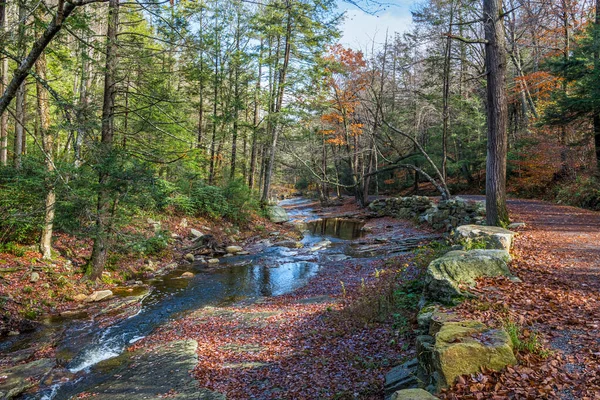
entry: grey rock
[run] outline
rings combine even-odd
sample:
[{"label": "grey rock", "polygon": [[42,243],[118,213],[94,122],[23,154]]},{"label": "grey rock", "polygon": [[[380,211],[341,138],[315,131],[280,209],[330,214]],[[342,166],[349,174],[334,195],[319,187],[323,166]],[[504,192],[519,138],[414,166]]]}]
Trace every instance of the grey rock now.
[{"label": "grey rock", "polygon": [[0,376],[6,377],[0,381],[0,399],[11,399],[16,397],[42,380],[52,369],[55,365],[54,359],[44,358],[25,364],[20,365],[4,370],[0,371]]},{"label": "grey rock", "polygon": [[286,211],[283,207],[279,206],[268,206],[266,209],[267,215],[271,222],[277,223],[281,223],[289,221],[289,218]]},{"label": "grey rock", "polygon": [[413,359],[403,364],[395,367],[385,375],[384,391],[386,399],[391,397],[390,396],[394,393],[399,390],[418,387],[419,383],[417,375],[418,363],[417,359]]},{"label": "grey rock", "polygon": [[472,250],[470,251],[451,251],[442,257],[431,262],[427,268],[424,280],[425,286],[424,293],[425,299],[447,303],[452,303],[455,298],[470,295],[460,289],[460,285],[474,285],[476,279],[482,277],[511,276],[508,265],[511,259],[507,251],[501,250]]},{"label": "grey rock", "polygon": [[195,238],[199,238],[203,236],[205,234],[193,228],[191,228],[190,231],[191,236]]},{"label": "grey rock", "polygon": [[113,296],[113,292],[110,290],[102,290],[100,291],[96,291],[94,292],[85,299],[85,302],[99,302],[103,300],[107,299]]},{"label": "grey rock", "polygon": [[40,277],[40,276],[38,272],[32,272],[30,276],[30,281],[31,283],[35,283],[39,281]]},{"label": "grey rock", "polygon": [[488,249],[496,249],[510,251],[514,239],[515,233],[509,230],[503,228],[492,226],[468,225],[463,225],[456,228],[454,235],[454,239],[458,242],[468,244],[469,242],[482,241]]}]

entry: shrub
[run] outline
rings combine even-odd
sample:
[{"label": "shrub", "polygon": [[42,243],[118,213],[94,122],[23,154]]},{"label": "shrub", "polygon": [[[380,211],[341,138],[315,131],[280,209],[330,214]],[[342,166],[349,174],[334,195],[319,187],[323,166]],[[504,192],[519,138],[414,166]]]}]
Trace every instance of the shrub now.
[{"label": "shrub", "polygon": [[562,203],[574,206],[598,211],[600,208],[600,183],[597,179],[590,177],[578,177],[575,182],[559,186],[557,190],[556,200]]}]

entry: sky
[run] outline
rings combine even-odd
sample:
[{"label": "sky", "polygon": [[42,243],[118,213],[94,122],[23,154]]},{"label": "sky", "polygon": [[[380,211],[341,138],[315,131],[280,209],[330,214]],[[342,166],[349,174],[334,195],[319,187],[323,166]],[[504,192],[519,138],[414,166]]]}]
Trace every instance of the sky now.
[{"label": "sky", "polygon": [[374,15],[365,12],[354,6],[347,3],[342,0],[338,0],[339,9],[346,12],[346,19],[342,26],[342,36],[339,42],[344,46],[353,48],[359,50],[367,50],[371,48],[374,39],[376,44],[382,44],[385,40],[386,30],[389,31],[389,35],[392,36],[394,32],[402,32],[406,31],[410,28],[412,19],[410,11],[414,0],[382,0],[389,4],[386,9],[378,12]]}]

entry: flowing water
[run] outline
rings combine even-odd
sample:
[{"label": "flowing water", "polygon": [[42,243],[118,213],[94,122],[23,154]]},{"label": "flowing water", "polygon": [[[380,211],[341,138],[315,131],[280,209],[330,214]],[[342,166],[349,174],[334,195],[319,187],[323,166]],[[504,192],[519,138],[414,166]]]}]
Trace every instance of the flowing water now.
[{"label": "flowing water", "polygon": [[[361,236],[363,223],[355,220],[333,219],[322,219],[311,222],[311,209],[306,207],[309,201],[301,199],[290,199],[279,204],[293,207],[289,213],[291,218],[301,221],[307,221],[307,230],[303,239],[304,249],[290,249],[283,247],[267,246],[255,255],[227,257],[220,260],[227,266],[208,272],[203,265],[197,264],[185,270],[196,273],[192,279],[179,278],[184,270],[177,270],[149,282],[153,288],[141,302],[141,307],[137,313],[106,328],[102,328],[97,322],[87,319],[78,319],[50,321],[48,332],[61,332],[57,353],[60,359],[66,360],[66,369],[72,374],[68,383],[55,383],[26,398],[35,399],[66,399],[83,390],[94,382],[94,372],[90,373],[90,367],[100,362],[120,355],[126,347],[149,334],[156,328],[183,313],[207,306],[219,306],[266,297],[286,294],[306,284],[308,280],[319,272],[320,260],[340,254],[350,240]],[[0,348],[4,352],[26,346],[26,340],[21,343],[9,343]],[[28,340],[41,340],[33,334]]]}]

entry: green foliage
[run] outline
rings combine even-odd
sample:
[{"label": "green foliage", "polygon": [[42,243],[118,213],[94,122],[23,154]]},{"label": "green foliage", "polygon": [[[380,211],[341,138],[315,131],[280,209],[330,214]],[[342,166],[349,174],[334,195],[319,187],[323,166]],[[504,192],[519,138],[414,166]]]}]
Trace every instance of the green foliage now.
[{"label": "green foliage", "polygon": [[551,351],[545,348],[537,332],[526,329],[522,329],[522,327],[512,321],[509,320],[505,322],[504,327],[509,335],[515,352],[526,352],[538,355],[543,358],[546,358],[551,355]]},{"label": "green foliage", "polygon": [[153,255],[158,255],[168,248],[169,242],[169,232],[165,230],[160,230],[153,235],[147,238],[142,235],[132,235],[127,239],[128,247],[132,253],[148,256]]},{"label": "green foliage", "polygon": [[41,165],[32,158],[24,157],[23,162],[23,167],[19,170],[9,167],[0,167],[0,216],[0,243],[14,242],[30,244],[34,242],[39,236],[43,220],[43,190],[39,190],[44,187],[44,173]]},{"label": "green foliage", "polygon": [[440,241],[433,241],[428,244],[420,247],[414,251],[414,257],[413,261],[419,270],[421,271],[425,270],[432,261],[442,256],[450,250],[448,243]]},{"label": "green foliage", "polygon": [[575,182],[561,185],[557,189],[556,200],[562,203],[578,207],[594,210],[600,210],[600,183],[597,178],[587,177],[578,177]]},{"label": "green foliage", "polygon": [[23,247],[16,243],[12,242],[8,242],[4,244],[0,243],[0,253],[6,253],[11,254],[17,257],[21,257],[25,255],[25,250]]},{"label": "green foliage", "polygon": [[197,215],[212,218],[224,218],[236,223],[245,223],[249,221],[253,214],[259,213],[259,203],[247,186],[240,180],[232,180],[223,186],[211,186],[201,183],[190,190],[190,194],[187,196],[181,193],[175,193],[170,200],[170,204],[174,206],[177,211],[185,213],[189,215]]}]

